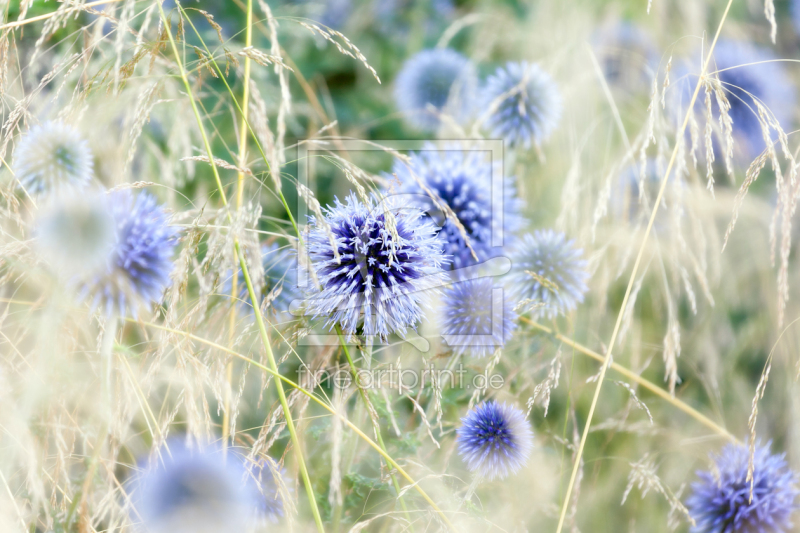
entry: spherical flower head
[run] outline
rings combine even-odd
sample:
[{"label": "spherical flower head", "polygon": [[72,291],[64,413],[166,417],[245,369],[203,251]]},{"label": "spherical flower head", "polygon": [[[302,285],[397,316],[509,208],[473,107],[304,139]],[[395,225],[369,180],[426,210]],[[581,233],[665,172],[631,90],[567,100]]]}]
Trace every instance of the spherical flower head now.
[{"label": "spherical flower head", "polygon": [[134,523],[142,522],[139,530],[149,533],[233,533],[247,530],[254,518],[258,503],[257,494],[253,492],[253,485],[248,482],[248,474],[241,459],[234,453],[229,452],[226,457],[221,450],[191,450],[181,443],[171,442],[168,449],[160,451],[158,462],[149,466],[143,465],[143,472],[134,481],[134,509],[130,515]]},{"label": "spherical flower head", "polygon": [[30,129],[19,141],[14,155],[14,172],[21,185],[29,194],[38,195],[57,194],[63,190],[79,189],[88,185],[93,177],[93,157],[87,142],[75,128],[60,122],[46,122]]},{"label": "spherical flower head", "polygon": [[99,193],[67,194],[57,198],[51,197],[40,205],[34,223],[34,245],[39,254],[56,274],[63,276],[68,280],[94,274],[103,270],[108,263],[113,252],[115,243],[114,222],[107,196]]},{"label": "spherical flower head", "polygon": [[592,43],[597,58],[601,66],[606,81],[609,85],[626,89],[630,91],[649,91],[652,85],[653,72],[658,66],[659,56],[655,44],[649,34],[639,26],[629,21],[615,21],[601,27],[593,36]]},{"label": "spherical flower head", "polygon": [[[308,241],[310,260],[322,290],[305,300],[306,312],[314,317],[326,317],[326,325],[331,328],[338,324],[349,338],[359,332],[369,336],[376,335],[385,340],[389,334],[396,333],[402,336],[423,317],[423,305],[427,303],[429,293],[448,279],[442,269],[447,262],[436,234],[436,228],[419,210],[404,206],[396,206],[390,197],[380,201],[371,198],[365,205],[352,193],[343,203],[336,199],[335,205],[324,209],[324,224],[310,216],[311,230]],[[334,254],[333,238],[339,257]]]},{"label": "spherical flower head", "polygon": [[91,294],[94,307],[98,307],[107,314],[136,315],[137,306],[160,300],[165,289],[169,283],[173,265],[172,257],[177,241],[178,228],[169,225],[169,215],[156,201],[154,197],[146,193],[135,195],[128,189],[109,193],[109,204],[114,222],[115,242],[112,256],[104,272],[97,276],[84,287],[84,294]]},{"label": "spherical flower head", "polygon": [[423,3],[416,3],[412,0],[373,0],[372,6],[373,15],[377,24],[377,28],[383,36],[396,39],[407,38],[412,25],[418,26],[421,22],[425,35],[431,35],[452,17],[456,10],[453,0],[433,0]]},{"label": "spherical flower head", "polygon": [[[795,88],[782,63],[776,61],[777,57],[770,49],[757,46],[745,41],[721,39],[714,48],[714,60],[708,69],[717,71],[721,83],[731,107],[729,114],[733,122],[734,161],[746,165],[766,148],[759,120],[759,113],[756,102],[760,103],[772,113],[784,131],[791,131],[793,114],[797,101]],[[698,68],[681,65],[676,76],[677,93],[683,104],[684,110],[676,114],[676,120],[682,121],[684,112],[698,81]],[[706,114],[703,92],[696,104],[695,115],[702,118],[699,125],[702,131]],[[724,161],[724,153],[719,138],[714,137],[715,161]],[[718,128],[719,108],[712,94],[712,104],[715,124]],[[778,137],[773,130],[770,134],[774,142]]]},{"label": "spherical flower head", "polygon": [[442,335],[455,355],[467,354],[473,357],[482,358],[493,353],[504,346],[511,337],[516,326],[515,321],[517,316],[509,299],[505,298],[503,287],[493,285],[491,278],[481,278],[454,283],[444,291]]},{"label": "spherical flower head", "polygon": [[495,73],[488,78],[482,92],[483,109],[488,110],[489,115],[485,120],[485,127],[493,138],[503,139],[510,148],[539,146],[549,138],[560,120],[562,109],[561,98],[556,85],[550,75],[536,64],[510,62],[504,67],[498,68]]},{"label": "spherical flower head", "polygon": [[491,401],[487,401],[477,406],[461,419],[463,426],[457,430],[458,451],[470,471],[474,472],[488,480],[503,479],[519,471],[527,461],[533,447],[533,431],[523,412],[512,405]]},{"label": "spherical flower head", "polygon": [[696,524],[692,531],[698,533],[780,533],[793,530],[790,517],[798,508],[796,498],[800,492],[797,488],[798,476],[789,468],[784,455],[770,454],[769,445],[756,447],[754,461],[752,503],[750,499],[750,483],[747,479],[749,452],[748,446],[728,444],[719,456],[712,457],[714,464],[711,470],[698,472],[699,480],[692,484],[692,493],[687,501],[687,507]]},{"label": "spherical flower head", "polygon": [[[465,233],[479,263],[496,255],[503,250],[492,246],[492,236],[498,234],[502,228],[504,242],[509,242],[524,223],[521,215],[522,203],[516,196],[513,178],[507,177],[503,178],[502,209],[493,193],[493,172],[499,172],[499,163],[488,162],[483,151],[461,149],[453,147],[439,149],[431,145],[426,145],[421,152],[411,154],[409,162],[396,160],[392,170],[401,183],[400,193],[408,196],[410,202],[426,212],[434,221],[439,228],[439,238],[443,241],[445,253],[452,258],[452,268],[456,270],[477,263],[464,237]],[[458,224],[450,218],[446,217],[438,202],[447,206],[458,220]],[[496,203],[493,210],[493,197]]]},{"label": "spherical flower head", "polygon": [[523,237],[512,258],[512,280],[520,289],[520,299],[531,300],[534,306],[533,315],[552,319],[559,315],[564,315],[576,308],[583,300],[588,288],[586,283],[589,275],[586,269],[587,263],[583,258],[583,251],[575,246],[574,241],[568,240],[564,234],[549,229],[536,231]]},{"label": "spherical flower head", "polygon": [[318,12],[308,13],[312,19],[329,28],[337,30],[342,29],[345,25],[353,12],[353,4],[352,0],[328,0],[320,4],[313,2],[308,2],[313,8],[321,8]]},{"label": "spherical flower head", "polygon": [[470,60],[452,49],[433,49],[420,52],[406,62],[397,77],[395,88],[395,97],[398,107],[412,126],[424,131],[434,131],[440,126],[440,115],[445,114],[450,116],[458,123],[463,123],[470,115],[475,96],[477,84],[476,69]]},{"label": "spherical flower head", "polygon": [[[297,271],[296,267],[297,261],[295,250],[289,247],[279,245],[276,241],[261,246],[261,263],[263,271],[265,285],[261,288],[253,287],[256,291],[261,293],[261,299],[270,299],[269,308],[276,316],[289,318],[288,312],[292,302],[302,298],[302,294],[298,286]],[[239,268],[238,277],[239,299],[245,302],[252,311],[252,306],[243,273]],[[229,295],[231,291],[231,282],[227,281],[224,288],[224,293]]]}]

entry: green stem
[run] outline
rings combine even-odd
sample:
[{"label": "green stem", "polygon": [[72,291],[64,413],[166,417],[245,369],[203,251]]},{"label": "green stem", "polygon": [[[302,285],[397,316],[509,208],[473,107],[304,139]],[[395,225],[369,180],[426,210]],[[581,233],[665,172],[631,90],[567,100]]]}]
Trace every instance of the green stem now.
[{"label": "green stem", "polygon": [[[324,529],[311,482],[309,477],[300,443],[296,433],[290,409],[287,402],[281,381],[276,379],[276,387],[284,415],[308,497],[310,505],[318,531],[324,533]],[[181,76],[195,115],[213,171],[223,204],[227,208],[228,204],[211,148],[193,93],[168,21],[159,1],[159,9]],[[257,304],[257,298],[250,278],[248,269],[237,238],[234,238],[234,245],[248,290],[249,299],[254,303],[253,308],[260,335],[271,369],[275,374],[280,375],[269,340],[263,317]],[[228,219],[232,218],[228,211]]]},{"label": "green stem", "polygon": [[331,414],[337,417],[371,447],[377,451],[425,500],[451,530],[456,531],[453,524],[439,507],[421,487],[393,458],[346,417],[310,391],[304,388],[272,369],[227,347],[187,332],[149,322],[135,321],[129,318],[128,320],[141,325],[176,334],[182,335],[189,339],[196,341],[234,356],[247,363],[268,373],[306,396]]},{"label": "green stem", "polygon": [[[671,395],[662,388],[625,367],[613,362],[610,365],[610,368],[629,380],[654,394],[698,421],[718,434],[734,442],[739,442],[730,432],[681,400]],[[525,317],[520,317],[520,321],[550,335],[555,339],[581,353],[602,363],[605,359],[604,356],[551,329]]]},{"label": "green stem", "polygon": [[[276,387],[281,405],[283,409],[287,427],[289,431],[293,445],[295,449],[300,470],[306,488],[309,501],[317,528],[321,532],[325,532],[322,522],[301,448],[301,444],[297,436],[290,410],[281,381],[276,379]],[[266,351],[270,368],[274,373],[279,375],[278,367],[269,340],[263,317],[260,310],[252,283],[238,241],[235,241],[235,247],[237,252],[250,299],[254,303],[253,308],[261,339]]]},{"label": "green stem", "polygon": [[[557,526],[556,533],[561,533],[570,504],[571,496],[580,466],[586,442],[591,426],[614,346],[617,340],[625,310],[645,251],[647,241],[652,229],[666,186],[668,179],[676,160],[680,143],[676,142],[662,179],[660,183],[660,187],[635,261],[610,339],[607,345],[608,349],[599,373],[595,390],[578,446],[576,451],[569,483],[562,503],[559,521]],[[708,71],[708,66],[713,57],[713,52],[726,19],[729,13],[733,0],[729,0],[710,46],[699,76],[698,82],[689,103],[682,125],[677,132],[676,138],[682,138],[686,129],[705,76]]]},{"label": "green stem", "polygon": [[[188,16],[185,18],[199,39],[219,77],[225,86],[229,93],[232,101],[250,134],[252,139],[268,169],[271,170],[268,159],[248,119],[247,114],[242,106],[237,99],[222,70],[214,58],[212,53],[193,24]],[[296,234],[298,239],[302,241],[302,237],[296,222],[292,214],[287,201],[281,189],[276,189],[278,195]],[[186,15],[181,5],[179,5],[182,15]]]},{"label": "green stem", "polygon": [[[358,376],[358,370],[351,356],[348,345],[346,343],[341,328],[337,323],[336,330],[341,342],[344,353],[349,365],[360,394],[365,405],[370,410],[369,419],[371,420],[378,444],[383,452],[388,454],[385,444],[382,437],[380,425],[377,420],[373,417],[367,392],[362,385]],[[390,476],[398,496],[399,501],[409,523],[411,524],[410,516],[405,502],[401,494],[401,488],[395,475],[390,470]]]}]

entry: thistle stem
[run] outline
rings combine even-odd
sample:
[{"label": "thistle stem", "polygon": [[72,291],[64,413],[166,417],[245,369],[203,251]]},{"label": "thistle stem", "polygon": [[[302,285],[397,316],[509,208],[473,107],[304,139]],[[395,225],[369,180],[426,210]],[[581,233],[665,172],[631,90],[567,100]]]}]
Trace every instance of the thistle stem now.
[{"label": "thistle stem", "polygon": [[[341,328],[337,323],[336,330],[338,335],[346,358],[352,372],[354,381],[365,405],[369,411],[369,415],[378,444],[383,452],[388,454],[385,444],[382,437],[380,425],[376,416],[373,416],[373,408],[369,400],[367,392],[363,386],[358,376],[358,370],[352,358],[348,347],[345,341]],[[390,471],[390,477],[398,496],[399,501],[409,523],[411,522],[406,504],[401,494],[401,488],[395,475]]]}]

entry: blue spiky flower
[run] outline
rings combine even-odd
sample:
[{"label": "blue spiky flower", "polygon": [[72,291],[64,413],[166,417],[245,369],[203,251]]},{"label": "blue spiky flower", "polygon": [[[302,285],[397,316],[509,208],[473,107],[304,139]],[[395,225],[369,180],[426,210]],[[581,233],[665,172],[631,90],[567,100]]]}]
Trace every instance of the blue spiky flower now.
[{"label": "blue spiky flower", "polygon": [[558,89],[550,75],[538,65],[525,62],[510,62],[504,67],[498,68],[495,73],[488,78],[483,89],[482,99],[484,105],[483,109],[488,110],[489,114],[485,120],[485,126],[493,138],[504,139],[510,148],[520,147],[529,148],[533,145],[539,146],[548,139],[560,120],[562,104]]},{"label": "blue spiky flower", "polygon": [[[335,205],[324,209],[324,224],[310,216],[312,228],[308,241],[310,260],[322,290],[305,301],[307,313],[315,317],[326,317],[326,327],[332,328],[338,324],[349,337],[359,333],[378,336],[382,339],[393,333],[404,335],[409,328],[413,329],[423,316],[423,308],[429,293],[448,279],[442,269],[447,262],[434,226],[419,210],[407,207],[400,209],[389,198],[380,203],[371,198],[367,205],[352,194],[343,203],[336,199]],[[331,238],[335,240],[339,258],[335,256]],[[385,210],[393,215],[388,221]]]},{"label": "blue spiky flower", "polygon": [[45,122],[30,129],[19,141],[14,155],[14,172],[22,187],[31,194],[56,194],[63,190],[79,189],[89,184],[93,177],[93,156],[87,142],[75,128],[60,122]]},{"label": "blue spiky flower", "polygon": [[129,314],[136,315],[138,306],[160,300],[165,289],[169,283],[173,265],[172,257],[177,241],[178,228],[169,225],[169,216],[150,194],[142,193],[135,195],[129,190],[111,192],[108,199],[114,223],[115,241],[112,255],[104,271],[84,286],[83,293],[92,299],[92,305],[108,314],[116,313],[122,316]]},{"label": "blue spiky flower", "polygon": [[798,477],[786,462],[784,454],[770,454],[769,445],[756,447],[754,461],[754,483],[751,503],[750,498],[750,483],[747,479],[749,450],[747,446],[728,444],[719,456],[712,457],[714,464],[711,470],[698,472],[699,481],[692,484],[692,493],[687,500],[687,507],[696,524],[692,531],[698,533],[780,533],[793,530],[790,517],[798,508],[796,501],[799,492],[797,488]]},{"label": "blue spiky flower", "polygon": [[103,193],[92,192],[79,194],[65,194],[58,198],[53,197],[39,206],[34,225],[34,242],[36,250],[55,273],[71,281],[76,277],[85,278],[103,270],[113,253],[115,240],[114,223],[107,196]]},{"label": "blue spiky flower", "polygon": [[241,459],[235,453],[228,453],[226,458],[220,449],[198,450],[190,449],[180,442],[172,441],[167,448],[160,451],[158,461],[150,466],[142,465],[142,472],[134,481],[132,520],[141,524],[147,533],[211,533],[245,531],[254,519],[258,503],[257,495],[248,481],[248,474]]},{"label": "blue spiky flower", "polygon": [[[408,162],[396,160],[392,170],[401,183],[400,193],[413,196],[408,200],[428,213],[440,228],[439,237],[444,244],[445,253],[452,257],[452,268],[456,270],[474,264],[475,260],[463,236],[464,232],[480,263],[499,253],[500,249],[493,247],[492,238],[502,227],[504,243],[512,239],[514,234],[522,226],[523,220],[521,216],[522,202],[516,197],[513,179],[508,177],[503,180],[502,207],[492,192],[492,175],[494,171],[499,172],[498,164],[488,161],[483,152],[450,147],[440,149],[428,144],[419,153],[412,153]],[[450,209],[465,232],[436,205],[440,201]],[[497,208],[493,210],[493,197]],[[502,226],[499,215],[502,211]]]},{"label": "blue spiky flower", "polygon": [[653,71],[658,67],[659,56],[655,43],[649,34],[641,27],[630,21],[614,21],[600,27],[593,36],[592,43],[606,81],[609,85],[624,88],[630,91],[648,91],[652,84]]},{"label": "blue spiky flower", "polygon": [[516,326],[515,322],[516,314],[509,298],[505,295],[502,286],[494,285],[490,277],[454,283],[445,290],[443,298],[443,321],[441,333],[455,355],[467,354],[474,357],[481,358],[494,353],[497,349],[502,348],[511,337]]},{"label": "blue spiky flower", "polygon": [[310,2],[309,3],[313,11],[308,15],[314,20],[327,27],[337,30],[341,30],[345,25],[353,12],[353,4],[352,0],[328,0],[320,3]]},{"label": "blue spiky flower", "polygon": [[374,0],[372,4],[372,10],[377,27],[383,36],[390,38],[399,39],[407,38],[411,27],[422,25],[425,35],[432,35],[436,30],[441,31],[442,25],[452,18],[456,10],[453,0],[433,0],[421,3],[410,0]]},{"label": "blue spiky flower", "polygon": [[512,258],[512,269],[511,278],[520,290],[520,299],[530,299],[535,306],[533,310],[534,315],[551,319],[574,310],[583,299],[588,289],[587,282],[589,275],[586,269],[587,263],[583,258],[583,250],[575,247],[574,241],[566,239],[565,234],[548,229],[536,231],[523,237]]},{"label": "blue spiky flower", "polygon": [[457,430],[458,451],[466,464],[468,469],[489,480],[497,478],[503,479],[520,470],[526,462],[533,447],[533,431],[523,412],[511,405],[494,401],[487,401],[477,406],[461,419],[463,426]]},{"label": "blue spiky flower", "polygon": [[[295,250],[289,247],[281,246],[276,242],[261,245],[261,262],[264,278],[264,287],[254,289],[260,292],[262,300],[269,299],[269,307],[275,315],[283,315],[288,312],[292,302],[303,297],[298,285],[296,264],[297,260]],[[247,303],[247,307],[252,307],[242,270],[238,269],[239,300]],[[228,280],[225,285],[224,294],[230,294],[232,283]]]},{"label": "blue spiky flower", "polygon": [[[770,49],[757,46],[749,42],[726,39],[721,39],[714,49],[714,63],[708,68],[717,72],[731,107],[729,113],[733,123],[734,151],[734,161],[747,164],[766,148],[758,117],[759,113],[755,101],[759,102],[771,112],[784,131],[789,131],[793,124],[793,111],[797,105],[796,90],[782,63],[776,62],[778,58]],[[698,81],[697,71],[681,76],[681,70],[689,70],[683,65],[676,76],[679,95],[685,107]],[[702,92],[698,99],[696,114],[703,118],[706,113]],[[715,160],[723,160],[718,139],[715,139]],[[719,112],[716,101],[712,95],[712,103],[715,118]],[[682,112],[677,120],[684,120]],[[775,138],[774,130],[771,135]]]},{"label": "blue spiky flower", "polygon": [[395,88],[395,97],[398,108],[405,116],[409,123],[420,130],[431,131],[437,129],[440,123],[440,115],[447,114],[459,123],[467,119],[471,112],[474,102],[477,84],[477,76],[475,68],[471,61],[454,50],[448,49],[433,49],[420,52],[406,62],[397,77]]}]

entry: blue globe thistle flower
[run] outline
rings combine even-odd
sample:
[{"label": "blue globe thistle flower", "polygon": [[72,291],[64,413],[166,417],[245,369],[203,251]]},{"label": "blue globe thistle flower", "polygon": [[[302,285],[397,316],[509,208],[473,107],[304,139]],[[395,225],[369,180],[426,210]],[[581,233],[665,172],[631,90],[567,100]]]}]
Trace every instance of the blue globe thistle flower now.
[{"label": "blue globe thistle flower", "polygon": [[548,139],[560,120],[562,105],[558,89],[550,75],[536,64],[510,62],[504,67],[498,68],[495,73],[488,78],[482,92],[483,108],[490,112],[484,124],[492,137],[502,139],[512,148],[520,147],[529,148],[533,145],[539,146]]},{"label": "blue globe thistle flower", "polygon": [[249,467],[251,478],[257,486],[258,495],[257,506],[257,518],[264,522],[277,523],[285,514],[284,502],[279,485],[287,486],[285,469],[280,468],[271,460],[261,460]]},{"label": "blue globe thistle flower", "polygon": [[[770,49],[757,46],[745,41],[721,39],[714,49],[714,61],[708,70],[716,71],[731,107],[729,114],[733,122],[734,152],[734,161],[746,165],[766,148],[759,121],[756,100],[772,112],[784,131],[789,131],[792,125],[793,111],[797,104],[796,91],[782,63],[773,61],[778,59]],[[697,71],[681,64],[676,76],[677,94],[683,104],[687,104],[698,81]],[[705,117],[704,92],[699,95],[695,114],[699,117]],[[720,162],[724,159],[719,140],[715,138],[715,160]],[[719,112],[716,100],[712,95],[712,104],[716,123]],[[676,114],[676,120],[683,121],[683,112]],[[700,122],[701,131],[705,125]],[[682,74],[690,70],[691,74]]]},{"label": "blue globe thistle flower", "polygon": [[481,358],[494,353],[496,349],[502,348],[511,337],[516,326],[515,321],[517,316],[509,299],[505,297],[502,286],[494,286],[491,278],[482,278],[454,283],[444,291],[442,335],[455,355],[467,354],[474,357]]},{"label": "blue globe thistle flower", "polygon": [[[493,216],[492,173],[499,170],[496,165],[487,160],[483,152],[456,148],[442,149],[427,144],[420,152],[411,154],[409,163],[396,160],[392,170],[401,183],[400,194],[414,195],[411,203],[428,213],[440,228],[439,237],[444,244],[445,253],[452,257],[452,268],[456,270],[474,264],[475,260],[457,224],[446,216],[436,204],[440,200],[451,210],[462,226],[479,261],[483,261],[503,251],[492,246],[492,235],[501,229],[499,217]],[[504,243],[508,243],[524,223],[521,214],[522,202],[517,198],[513,178],[505,177],[503,185],[502,226]],[[427,191],[434,193],[438,197],[435,202]]]},{"label": "blue globe thistle flower", "polygon": [[167,449],[161,450],[159,463],[143,467],[143,471],[134,481],[132,520],[140,523],[148,533],[211,533],[245,531],[252,524],[258,505],[258,495],[253,490],[253,484],[248,482],[248,473],[240,457],[230,451],[225,458],[221,450],[191,450],[181,443],[172,441]]},{"label": "blue globe thistle flower", "polygon": [[62,195],[58,200],[54,197],[40,205],[34,224],[34,244],[38,253],[52,268],[55,273],[65,276],[70,281],[76,277],[85,277],[103,270],[113,253],[115,240],[114,221],[106,195],[98,193]]},{"label": "blue globe thistle flower", "polygon": [[163,207],[157,204],[154,197],[146,193],[132,194],[129,189],[109,193],[109,204],[114,222],[115,242],[112,255],[104,272],[86,284],[83,290],[84,295],[92,295],[94,307],[100,307],[108,314],[117,313],[124,316],[129,313],[135,316],[138,305],[160,300],[163,292],[170,282],[170,275],[173,265],[171,258],[177,242],[178,228],[169,225],[169,218]]},{"label": "blue globe thistle flower", "polygon": [[341,29],[347,22],[353,10],[352,0],[328,0],[324,3],[324,9],[318,21],[322,24],[333,29]]},{"label": "blue globe thistle flower", "polygon": [[452,17],[455,11],[453,0],[432,0],[428,2],[415,2],[411,0],[374,0],[373,5],[373,13],[380,32],[385,36],[397,39],[406,38],[412,25],[420,25],[420,20],[425,35],[432,35],[438,28]]},{"label": "blue globe thistle flower", "polygon": [[[336,198],[335,206],[324,208],[325,222],[335,240],[339,256],[337,261],[329,235],[322,223],[310,216],[311,231],[308,241],[309,256],[322,290],[305,301],[307,313],[315,317],[326,317],[326,325],[332,329],[338,323],[349,338],[357,333],[379,336],[384,341],[390,333],[404,335],[408,328],[414,329],[423,316],[422,305],[427,302],[427,292],[444,283],[447,278],[442,268],[448,261],[436,236],[436,227],[417,210],[406,206],[399,210],[390,197],[379,203],[372,198],[367,205],[351,193],[343,204]],[[396,234],[387,222],[384,208],[393,214]]]},{"label": "blue globe thistle flower", "polygon": [[72,127],[60,122],[45,122],[30,129],[19,141],[14,155],[14,172],[21,185],[30,194],[56,194],[63,190],[78,189],[88,185],[93,177],[93,156],[86,140]]},{"label": "blue globe thistle flower", "polygon": [[512,258],[512,268],[511,279],[520,288],[520,299],[529,299],[541,306],[532,309],[534,315],[552,319],[576,309],[578,303],[582,302],[588,288],[586,283],[589,275],[586,269],[587,263],[583,258],[583,251],[575,246],[573,240],[567,240],[565,234],[548,229],[536,231],[523,237]]},{"label": "blue globe thistle flower", "polygon": [[655,44],[649,34],[637,25],[629,21],[615,21],[604,25],[593,35],[592,42],[597,59],[601,66],[606,82],[611,86],[624,88],[630,91],[650,91],[654,71],[658,66],[659,56]]},{"label": "blue globe thistle flower", "polygon": [[[303,297],[298,285],[296,265],[297,261],[294,249],[280,245],[276,242],[261,245],[261,260],[265,283],[261,290],[261,299],[270,298],[269,308],[274,314],[283,316],[288,312],[292,302]],[[253,309],[242,271],[239,268],[238,273],[239,300],[247,303],[248,308]],[[223,292],[229,295],[231,291],[231,282],[227,279]],[[258,291],[259,287],[253,287]]]},{"label": "blue globe thistle flower", "polygon": [[458,451],[470,471],[475,472],[488,480],[505,478],[521,469],[527,461],[533,447],[533,431],[523,412],[511,405],[494,401],[487,401],[477,406],[461,419],[463,426],[457,430]]},{"label": "blue globe thistle flower", "polygon": [[435,49],[421,51],[406,62],[397,76],[395,88],[395,97],[398,108],[412,126],[424,131],[433,131],[439,127],[441,114],[449,115],[459,123],[464,122],[471,113],[475,98],[477,83],[476,69],[470,60],[452,49]]},{"label": "blue globe thistle flower", "polygon": [[749,450],[747,446],[728,444],[719,456],[713,458],[714,465],[711,470],[698,472],[699,481],[692,484],[692,493],[687,500],[687,506],[697,525],[691,531],[698,533],[779,533],[792,530],[791,515],[799,508],[795,500],[800,492],[797,488],[798,476],[789,468],[784,455],[772,455],[768,446],[757,446],[754,459],[754,482],[753,499],[750,503],[750,482],[746,481],[748,468]]}]

